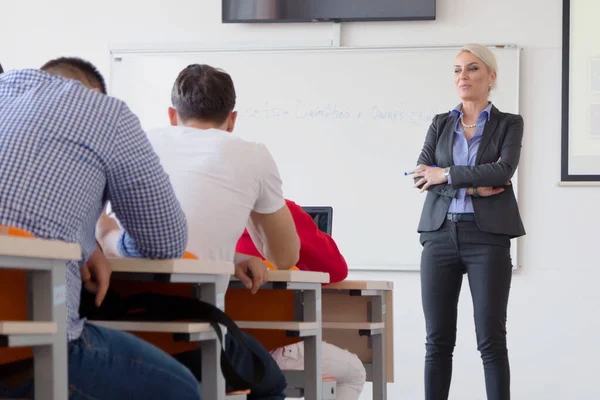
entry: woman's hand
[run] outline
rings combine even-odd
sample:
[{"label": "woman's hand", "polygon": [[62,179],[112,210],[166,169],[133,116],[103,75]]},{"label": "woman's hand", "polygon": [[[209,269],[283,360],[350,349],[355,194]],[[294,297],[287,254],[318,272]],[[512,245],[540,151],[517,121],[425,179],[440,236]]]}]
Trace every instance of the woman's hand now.
[{"label": "woman's hand", "polygon": [[421,193],[427,190],[431,185],[442,184],[447,182],[447,178],[444,175],[444,169],[437,167],[431,167],[424,165],[419,165],[417,168],[417,172],[412,176],[415,178],[420,177],[422,178],[413,185],[414,188],[420,188]]},{"label": "woman's hand", "polygon": [[[496,195],[501,193],[505,191],[504,187],[493,187],[490,186],[486,187],[477,187],[477,193],[479,197],[488,197]],[[474,192],[474,188],[473,187],[469,187],[468,189],[467,187],[467,195],[472,196]],[[511,182],[507,182],[506,185],[507,186],[511,185]]]},{"label": "woman's hand", "polygon": [[[497,188],[491,187],[477,187],[477,192],[479,197],[489,197],[503,192],[504,190],[505,189],[501,187]],[[467,191],[467,195],[473,196],[474,192],[474,188],[468,188]]]}]

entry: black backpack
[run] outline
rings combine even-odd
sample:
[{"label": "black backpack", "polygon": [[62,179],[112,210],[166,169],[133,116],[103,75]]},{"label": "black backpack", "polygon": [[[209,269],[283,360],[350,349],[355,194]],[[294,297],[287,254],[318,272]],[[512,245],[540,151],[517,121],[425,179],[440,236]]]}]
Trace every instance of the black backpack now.
[{"label": "black backpack", "polygon": [[[91,320],[120,321],[150,321],[154,322],[183,320],[197,322],[210,323],[216,333],[221,346],[221,355],[220,359],[221,369],[229,390],[247,390],[261,382],[265,375],[266,366],[260,358],[248,346],[240,328],[220,309],[199,299],[153,293],[143,293],[122,297],[114,290],[110,288],[101,306],[96,308],[95,301],[95,295],[82,288],[79,313],[81,317]],[[244,379],[231,364],[223,347],[223,335],[219,323],[227,328],[227,334],[250,351],[254,364],[254,378],[250,381]]]}]

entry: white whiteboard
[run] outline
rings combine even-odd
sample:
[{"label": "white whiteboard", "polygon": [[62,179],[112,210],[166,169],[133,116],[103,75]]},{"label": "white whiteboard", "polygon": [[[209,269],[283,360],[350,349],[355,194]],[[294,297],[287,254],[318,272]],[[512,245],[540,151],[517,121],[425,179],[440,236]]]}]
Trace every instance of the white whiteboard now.
[{"label": "white whiteboard", "polygon": [[[247,139],[265,143],[273,154],[283,179],[285,196],[304,206],[333,206],[333,236],[352,269],[415,270],[419,268],[421,248],[416,230],[425,194],[420,194],[402,173],[414,167],[433,115],[451,110],[459,102],[453,83],[453,62],[458,48],[444,48],[345,48],[270,50],[213,50],[186,52],[129,52],[121,50],[112,54],[111,95],[124,99],[140,118],[145,129],[168,125],[167,112],[172,84],[181,70],[191,63],[204,63],[221,68],[230,73],[236,86],[238,118],[235,134]],[[499,62],[498,87],[491,99],[500,110],[518,113],[519,85],[519,49],[515,47],[493,48]],[[513,241],[513,262],[516,263],[516,241]]]}]

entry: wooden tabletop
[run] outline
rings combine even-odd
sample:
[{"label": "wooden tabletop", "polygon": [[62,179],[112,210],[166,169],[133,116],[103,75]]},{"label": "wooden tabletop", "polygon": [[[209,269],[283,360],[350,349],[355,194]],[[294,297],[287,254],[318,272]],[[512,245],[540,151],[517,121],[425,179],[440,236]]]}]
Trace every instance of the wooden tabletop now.
[{"label": "wooden tabletop", "polygon": [[121,331],[144,332],[182,333],[200,333],[209,332],[213,330],[212,326],[208,323],[186,322],[153,322],[131,321],[102,321],[90,320],[89,323],[108,328]]},{"label": "wooden tabletop", "polygon": [[183,259],[152,260],[137,258],[110,258],[113,272],[146,273],[187,274],[233,275],[234,271],[234,264],[230,262],[201,260]]},{"label": "wooden tabletop", "polygon": [[393,282],[389,281],[370,281],[350,280],[346,280],[341,282],[330,284],[323,287],[323,289],[350,290],[393,290]]},{"label": "wooden tabletop", "polygon": [[329,282],[329,274],[325,273],[317,272],[304,271],[292,270],[268,270],[268,282],[287,282],[310,283],[321,283],[321,284]]},{"label": "wooden tabletop", "polygon": [[234,321],[241,329],[252,329],[275,330],[281,330],[300,331],[317,329],[319,325],[315,322],[307,322],[285,321]]},{"label": "wooden tabletop", "polygon": [[42,259],[71,260],[80,260],[82,257],[80,246],[75,243],[69,243],[61,241],[11,236],[0,236],[0,256],[11,257],[22,257]]},{"label": "wooden tabletop", "polygon": [[5,335],[30,335],[55,334],[57,331],[57,324],[53,322],[22,321],[0,321],[0,334]]},{"label": "wooden tabletop", "polygon": [[328,322],[322,321],[322,329],[350,330],[370,330],[381,329],[385,328],[385,323],[381,322]]}]

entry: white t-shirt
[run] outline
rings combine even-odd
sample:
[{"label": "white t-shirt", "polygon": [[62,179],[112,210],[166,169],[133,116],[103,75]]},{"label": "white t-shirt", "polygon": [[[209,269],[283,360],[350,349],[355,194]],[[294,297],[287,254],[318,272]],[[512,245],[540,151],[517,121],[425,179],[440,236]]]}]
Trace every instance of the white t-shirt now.
[{"label": "white t-shirt", "polygon": [[[154,130],[148,132],[148,137],[166,172],[169,176],[177,197],[187,218],[189,233],[187,249],[201,259],[225,261],[233,261],[237,242],[244,230],[251,211],[266,214],[274,213],[285,205],[281,180],[278,169],[270,153],[264,144],[246,141],[228,132],[214,129],[202,130],[193,128],[173,126]],[[219,291],[225,291],[228,279],[216,285]]]}]

